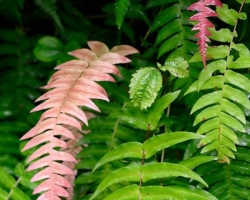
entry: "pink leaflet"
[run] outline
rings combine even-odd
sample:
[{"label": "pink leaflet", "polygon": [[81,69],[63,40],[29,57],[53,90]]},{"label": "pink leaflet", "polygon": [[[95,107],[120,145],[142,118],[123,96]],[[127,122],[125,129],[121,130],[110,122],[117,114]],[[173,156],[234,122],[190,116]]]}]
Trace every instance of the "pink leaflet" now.
[{"label": "pink leaflet", "polygon": [[65,97],[68,93],[70,89],[70,87],[57,87],[59,88],[55,88],[47,92],[41,96],[36,100],[36,102],[39,101],[52,98],[53,97]]},{"label": "pink leaflet", "polygon": [[53,149],[51,151],[51,155],[50,155],[52,160],[64,161],[75,162],[76,162],[76,159],[70,154],[66,152],[63,152],[57,151]]},{"label": "pink leaflet", "polygon": [[117,74],[115,75],[121,76],[119,71],[116,66],[108,62],[104,61],[97,60],[92,62],[91,61],[89,68],[89,69],[93,69],[104,72],[104,73],[108,73]]},{"label": "pink leaflet", "polygon": [[61,200],[61,198],[58,198],[60,197],[54,195],[53,192],[51,192],[50,190],[46,192],[39,196],[37,200]]},{"label": "pink leaflet", "polygon": [[61,125],[56,125],[54,129],[54,135],[61,135],[70,139],[73,139],[74,141],[75,138],[71,131],[70,131]]},{"label": "pink leaflet", "polygon": [[84,70],[81,77],[82,77],[89,80],[98,81],[106,81],[115,82],[114,78],[107,74],[97,70],[91,69],[88,69]]},{"label": "pink leaflet", "polygon": [[[63,187],[55,185],[53,181],[50,179],[46,179],[48,180],[43,181],[41,184],[36,187],[33,193],[34,194],[35,194],[45,191],[49,190],[49,191],[53,192],[53,194],[57,196],[68,197],[68,193]],[[46,194],[45,192],[44,194]]]},{"label": "pink leaflet", "polygon": [[41,158],[30,165],[27,169],[27,171],[29,171],[43,167],[48,166],[50,166],[51,162],[51,158],[50,156],[46,156],[42,158]]},{"label": "pink leaflet", "polygon": [[102,54],[104,55],[100,56],[99,60],[105,61],[110,63],[112,64],[127,63],[131,62],[131,60],[127,58],[126,57],[121,55],[117,53],[109,52],[111,53]]},{"label": "pink leaflet", "polygon": [[42,89],[49,89],[59,87],[67,87],[71,85],[75,82],[75,79],[73,78],[67,77],[69,78],[65,78],[57,79],[51,82],[47,85],[42,87]]},{"label": "pink leaflet", "polygon": [[88,66],[88,62],[81,60],[71,60],[69,61],[59,65],[56,67],[54,68],[57,69],[72,68],[83,69],[87,67]]},{"label": "pink leaflet", "polygon": [[111,49],[111,52],[117,53],[124,56],[132,54],[139,53],[139,51],[133,47],[128,45],[118,45],[120,46],[116,46]]},{"label": "pink leaflet", "polygon": [[48,99],[44,102],[37,106],[33,109],[30,111],[33,112],[38,111],[46,109],[55,107],[59,107],[63,105],[64,99],[63,97],[53,97],[49,99]]},{"label": "pink leaflet", "polygon": [[67,96],[66,102],[69,102],[78,106],[85,106],[97,111],[98,112],[100,112],[99,108],[89,99],[84,97],[80,99],[77,98],[80,96],[72,94],[68,97]]},{"label": "pink leaflet", "polygon": [[58,118],[57,119],[57,124],[63,124],[72,126],[80,130],[81,130],[81,125],[74,117],[64,114],[60,114]]},{"label": "pink leaflet", "polygon": [[97,55],[92,51],[91,51],[88,49],[79,49],[72,52],[69,52],[68,54],[73,56],[81,60],[88,62],[90,62],[97,59]]},{"label": "pink leaflet", "polygon": [[33,137],[39,134],[48,129],[53,129],[56,123],[56,119],[54,118],[49,118],[45,120],[41,122],[40,122],[34,127],[23,136],[20,140],[23,140],[28,138]]},{"label": "pink leaflet", "polygon": [[104,54],[109,52],[109,48],[103,43],[98,41],[91,41],[87,42],[87,43],[91,50],[99,56],[103,55]]}]

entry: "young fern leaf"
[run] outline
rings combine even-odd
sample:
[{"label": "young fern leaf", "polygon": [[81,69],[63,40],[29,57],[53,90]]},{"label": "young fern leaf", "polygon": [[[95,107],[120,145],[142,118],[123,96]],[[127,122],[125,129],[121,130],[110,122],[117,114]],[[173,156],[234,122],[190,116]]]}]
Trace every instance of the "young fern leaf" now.
[{"label": "young fern leaf", "polygon": [[[59,147],[65,149],[69,148],[64,138],[72,139],[76,139],[69,126],[81,130],[81,122],[87,125],[88,121],[84,111],[78,108],[84,106],[90,108],[96,111],[100,111],[91,99],[101,99],[109,102],[106,92],[96,81],[108,81],[115,82],[114,78],[108,74],[111,73],[119,76],[120,74],[117,68],[112,64],[131,62],[123,55],[126,55],[139,52],[132,47],[125,45],[114,47],[110,52],[106,45],[100,42],[92,41],[87,43],[91,50],[87,49],[79,49],[69,53],[80,60],[71,60],[56,67],[59,71],[53,74],[47,85],[42,88],[47,89],[52,89],[37,99],[37,101],[46,100],[32,110],[32,112],[47,109],[42,115],[36,126],[26,133],[20,140],[32,138],[24,147],[23,151],[41,144],[42,146],[39,148],[29,157],[28,162],[35,160],[28,168],[27,171],[44,168],[32,177],[31,182],[43,180],[34,190],[33,194],[44,192],[37,200],[59,200],[59,197],[69,197],[69,193],[64,189],[72,186],[64,176],[73,174],[72,169],[64,164],[64,162],[76,162],[75,158],[70,153],[54,149]],[[63,136],[58,139],[58,135]]]},{"label": "young fern leaf", "polygon": [[209,27],[213,28],[215,26],[206,18],[209,17],[218,16],[216,15],[218,14],[208,7],[207,6],[211,5],[218,6],[222,7],[222,2],[221,4],[220,0],[199,0],[199,2],[197,2],[188,7],[187,10],[190,10],[194,11],[195,10],[200,12],[196,14],[189,18],[190,21],[198,21],[199,23],[195,25],[192,29],[193,30],[199,30],[199,31],[194,37],[199,39],[197,43],[199,46],[200,44],[199,49],[202,59],[204,67],[205,69],[206,67],[206,56],[207,46],[208,48],[207,42],[210,42],[210,39],[207,37],[211,35],[211,34],[207,28]]}]

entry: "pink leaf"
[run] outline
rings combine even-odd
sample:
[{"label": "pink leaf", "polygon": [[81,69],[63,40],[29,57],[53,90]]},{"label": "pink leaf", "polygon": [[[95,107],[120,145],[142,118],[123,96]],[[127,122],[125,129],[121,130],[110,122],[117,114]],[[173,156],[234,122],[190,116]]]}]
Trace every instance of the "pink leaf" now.
[{"label": "pink leaf", "polygon": [[119,76],[120,76],[120,73],[116,66],[108,62],[104,61],[97,60],[92,62],[91,61],[89,68],[92,69],[100,71],[106,73],[110,73],[115,74]]},{"label": "pink leaf", "polygon": [[103,55],[104,54],[109,52],[109,48],[103,43],[98,41],[90,41],[89,40],[88,45],[92,51],[98,55],[99,56]]},{"label": "pink leaf", "polygon": [[81,124],[74,118],[65,114],[60,114],[58,118],[57,119],[57,123],[60,124],[64,124],[69,125],[75,127],[80,130],[81,130]]},{"label": "pink leaf", "polygon": [[131,62],[131,60],[130,60],[124,56],[121,55],[117,53],[113,53],[111,52],[109,53],[103,54],[99,59],[103,61],[104,61],[108,62],[112,64],[127,63]]},{"label": "pink leaf", "polygon": [[54,68],[57,69],[63,69],[72,68],[81,69],[81,70],[86,68],[88,66],[88,62],[81,60],[73,60],[66,62],[57,66],[57,67]]},{"label": "pink leaf", "polygon": [[132,47],[128,45],[118,45],[120,46],[116,46],[111,49],[111,52],[117,53],[124,56],[132,54],[139,53],[139,51],[133,47]]},{"label": "pink leaf", "polygon": [[79,49],[77,50],[76,50],[72,52],[69,53],[69,55],[71,55],[81,60],[88,62],[90,62],[97,59],[97,55],[93,52],[88,49]]},{"label": "pink leaf", "polygon": [[199,0],[199,2],[197,2],[188,7],[187,10],[195,10],[200,12],[196,14],[189,18],[190,21],[196,21],[200,22],[198,24],[194,26],[192,30],[199,30],[199,31],[194,37],[199,39],[197,43],[199,46],[200,44],[199,49],[202,59],[204,67],[205,69],[206,67],[206,56],[207,46],[208,46],[206,42],[210,42],[210,41],[207,36],[209,36],[212,34],[206,29],[209,27],[214,27],[214,26],[210,21],[205,18],[208,17],[212,17],[217,16],[217,13],[208,7],[205,6],[211,5],[222,6],[221,2],[218,0]]}]

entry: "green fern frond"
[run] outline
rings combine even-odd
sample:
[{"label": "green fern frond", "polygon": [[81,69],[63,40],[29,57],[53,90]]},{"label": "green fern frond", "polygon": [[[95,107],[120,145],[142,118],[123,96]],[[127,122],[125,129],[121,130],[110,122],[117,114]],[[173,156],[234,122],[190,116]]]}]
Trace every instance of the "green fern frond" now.
[{"label": "green fern frond", "polygon": [[115,7],[116,21],[116,23],[118,27],[118,29],[120,29],[122,25],[124,18],[127,12],[128,8],[130,4],[130,0],[116,0],[115,5],[114,3]]}]

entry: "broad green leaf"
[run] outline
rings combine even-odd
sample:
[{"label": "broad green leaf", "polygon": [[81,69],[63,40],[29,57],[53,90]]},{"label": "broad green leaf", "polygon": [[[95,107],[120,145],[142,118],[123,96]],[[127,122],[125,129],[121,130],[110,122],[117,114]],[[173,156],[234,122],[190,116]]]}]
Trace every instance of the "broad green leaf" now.
[{"label": "broad green leaf", "polygon": [[115,191],[116,192],[114,192],[103,199],[104,200],[117,200],[115,199],[124,200],[138,200],[139,192],[139,186],[134,184],[129,186],[128,186]]},{"label": "broad green leaf", "polygon": [[220,102],[222,92],[220,91],[214,91],[214,92],[206,94],[200,97],[196,102],[193,107],[191,111],[191,114],[200,109],[212,104],[215,104]]},{"label": "broad green leaf", "polygon": [[104,164],[111,161],[126,158],[142,158],[143,153],[142,148],[142,144],[137,142],[127,142],[129,143],[125,143],[112,150],[104,155],[95,166],[93,170],[91,171],[94,171],[99,167]]},{"label": "broad green leaf", "polygon": [[223,145],[220,145],[220,147],[218,151],[223,153],[225,155],[234,159],[235,159],[235,157],[232,151],[227,147]]},{"label": "broad green leaf", "polygon": [[233,26],[235,25],[239,16],[238,12],[233,9],[228,9],[228,5],[227,4],[223,4],[223,7],[221,7],[217,6],[216,9],[216,13],[218,14],[218,18],[225,22],[226,23]]},{"label": "broad green leaf", "polygon": [[23,191],[16,187],[14,188],[12,188],[11,198],[14,200],[30,200],[29,196],[26,195]]},{"label": "broad green leaf", "polygon": [[200,135],[189,132],[173,132],[171,133],[166,133],[155,136],[149,139],[143,143],[142,147],[145,152],[145,157],[146,159],[152,157],[156,152],[166,148],[182,142],[193,139],[198,139],[202,137]]},{"label": "broad green leaf", "polygon": [[140,166],[136,165],[129,165],[131,166],[124,167],[117,170],[113,171],[106,176],[101,182],[90,199],[91,200],[95,198],[98,194],[111,185],[117,183],[125,181],[134,181],[139,182],[140,180]]},{"label": "broad green leaf", "polygon": [[158,53],[157,58],[159,58],[166,53],[167,53],[172,50],[181,45],[182,44],[181,40],[182,42],[182,33],[179,33],[169,38],[162,43],[159,49]]},{"label": "broad green leaf", "polygon": [[122,120],[128,123],[134,127],[136,127],[143,130],[148,130],[149,124],[147,122],[145,114],[141,112],[132,111],[132,110],[125,109],[123,110],[115,110],[108,116],[112,118],[117,118]]},{"label": "broad green leaf", "polygon": [[190,169],[193,169],[202,164],[205,163],[216,160],[218,158],[211,156],[194,156],[196,157],[192,157],[178,163],[179,164],[184,166]]},{"label": "broad green leaf", "polygon": [[[235,152],[235,156],[237,160],[246,161],[246,162],[250,162],[250,156],[249,158],[250,153],[250,149],[242,147],[237,147],[237,152]],[[250,181],[249,179],[248,181]]]},{"label": "broad green leaf", "polygon": [[221,123],[230,127],[235,130],[237,130],[241,132],[246,132],[246,131],[240,122],[233,117],[223,112],[221,112],[220,115],[220,123]]},{"label": "broad green leaf", "polygon": [[250,92],[250,80],[246,77],[241,74],[235,72],[230,70],[227,70],[225,74],[225,82],[232,84],[248,92]]},{"label": "broad green leaf", "polygon": [[182,194],[179,193],[178,190],[169,189],[169,187],[155,186],[149,186],[145,187],[141,187],[140,190],[140,196],[142,200],[165,200],[172,199],[185,200],[187,199],[183,197]]},{"label": "broad green leaf", "polygon": [[6,200],[8,196],[8,193],[0,187],[0,200]]},{"label": "broad green leaf", "polygon": [[[224,76],[219,75],[217,76],[213,76],[205,82],[203,86],[199,89],[201,90],[214,89],[218,89],[222,88],[222,87],[224,84]],[[184,95],[186,95],[193,92],[197,91],[197,87],[198,81],[195,81],[188,89],[185,93]]]},{"label": "broad green leaf", "polygon": [[226,69],[226,61],[224,60],[217,60],[212,62],[207,65],[207,68],[202,70],[199,76],[198,83],[198,90],[197,88],[198,92],[199,92],[202,87],[207,80],[211,77],[216,70],[218,70],[222,73],[224,73]]},{"label": "broad green leaf", "polygon": [[219,105],[215,105],[210,107],[209,107],[203,110],[196,116],[193,126],[194,126],[199,123],[203,121],[207,120],[211,118],[218,117],[220,112],[221,112],[221,106]]},{"label": "broad green leaf", "polygon": [[159,65],[157,66],[163,71],[169,71],[172,75],[180,78],[184,78],[189,76],[188,66],[189,68],[189,66],[186,60],[182,57],[178,57],[165,61],[165,62],[163,66]]},{"label": "broad green leaf", "polygon": [[[232,38],[233,33],[228,29],[226,29],[222,28],[217,31],[217,30],[214,29],[216,28],[208,28],[208,29],[212,35],[210,36],[209,37],[209,38],[219,42],[226,42],[230,43]],[[236,37],[237,37],[237,33],[233,36]]]},{"label": "broad green leaf", "polygon": [[179,18],[181,13],[180,6],[178,4],[174,4],[173,6],[167,8],[158,14],[155,19],[152,25],[152,31],[154,31],[160,27],[166,24],[176,18]]},{"label": "broad green leaf", "polygon": [[231,87],[232,86],[225,85],[223,91],[223,97],[233,101],[234,102],[236,102],[240,104],[248,109],[250,109],[250,102],[246,95],[242,92],[241,91]]},{"label": "broad green leaf", "polygon": [[37,41],[39,42],[38,43],[34,50],[34,53],[37,59],[38,59],[45,62],[49,62],[54,61],[59,58],[60,54],[61,54],[62,50],[63,47],[61,43],[57,38],[49,36],[46,36]]},{"label": "broad green leaf", "polygon": [[176,19],[170,22],[170,23],[166,25],[161,29],[157,35],[155,45],[157,45],[161,42],[166,39],[170,36],[179,32],[181,32],[182,24],[181,25],[181,21],[180,19]]},{"label": "broad green leaf", "polygon": [[168,188],[173,189],[171,190],[177,191],[185,197],[186,199],[191,200],[218,200],[217,198],[207,191],[201,189],[194,186],[187,186],[173,185],[169,185]]},{"label": "broad green leaf", "polygon": [[158,93],[162,86],[162,76],[160,72],[156,68],[150,67],[146,67],[148,68],[143,68],[139,70],[134,74],[132,79],[130,85],[129,84],[130,89],[129,91],[131,100],[134,104],[136,106],[140,108],[141,110],[151,106],[155,99]]},{"label": "broad green leaf", "polygon": [[246,121],[245,116],[242,110],[237,106],[231,102],[224,98],[221,101],[221,110],[229,114],[237,119],[244,124],[246,124]]},{"label": "broad green leaf", "polygon": [[150,130],[154,130],[158,125],[160,118],[161,118],[164,111],[170,104],[171,103],[177,98],[180,93],[180,90],[173,92],[165,95],[159,99],[157,99],[149,109],[146,115],[147,124],[150,124]]},{"label": "broad green leaf", "polygon": [[115,5],[116,22],[116,24],[118,27],[118,29],[120,29],[122,25],[124,17],[125,17],[127,11],[130,4],[130,0],[117,0],[114,5]]},{"label": "broad green leaf", "polygon": [[161,0],[149,0],[147,3],[146,8],[145,6],[146,9],[154,7],[163,5],[173,3],[179,3],[179,1],[177,0],[167,0],[169,1]]},{"label": "broad green leaf", "polygon": [[179,176],[187,178],[190,178],[197,181],[201,183],[205,186],[208,187],[208,186],[204,180],[199,176],[195,173],[186,167],[178,164],[168,163],[151,163],[149,164],[148,164],[141,166],[142,180],[144,182],[148,181],[152,179],[161,178],[174,177]]},{"label": "broad green leaf", "polygon": [[[217,59],[221,59],[225,58],[228,54],[229,48],[227,45],[219,45],[221,46],[211,47],[211,46],[207,48],[207,52],[206,57],[208,59],[213,59],[211,60]],[[202,61],[202,60],[201,56],[199,52],[197,52],[189,61],[189,63]]]},{"label": "broad green leaf", "polygon": [[206,121],[201,125],[197,131],[197,133],[202,134],[203,134],[210,131],[214,129],[218,129],[219,127],[219,122],[220,122],[218,117],[214,118],[213,118]]}]

